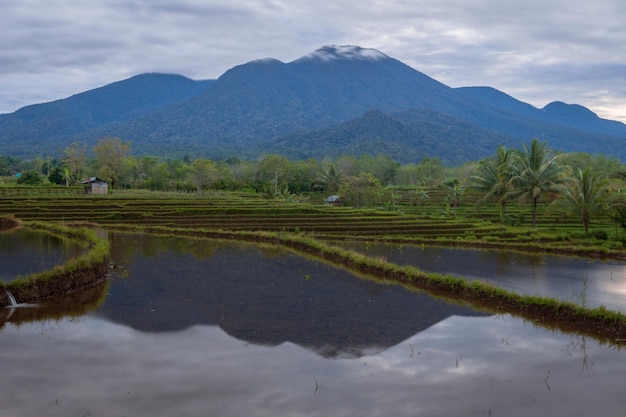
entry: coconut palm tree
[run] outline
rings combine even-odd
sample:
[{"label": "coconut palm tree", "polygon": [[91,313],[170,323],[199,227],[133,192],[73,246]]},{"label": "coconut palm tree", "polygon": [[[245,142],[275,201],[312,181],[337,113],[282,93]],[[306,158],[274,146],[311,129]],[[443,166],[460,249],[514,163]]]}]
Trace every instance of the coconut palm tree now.
[{"label": "coconut palm tree", "polygon": [[333,194],[337,192],[340,186],[344,180],[345,176],[342,170],[338,168],[333,164],[322,172],[317,178],[317,183],[328,193]]},{"label": "coconut palm tree", "polygon": [[479,204],[488,201],[494,201],[501,206],[500,215],[503,220],[506,214],[506,205],[507,201],[506,196],[507,192],[510,188],[510,182],[515,172],[515,167],[513,163],[514,157],[514,153],[512,149],[508,149],[501,145],[499,145],[496,151],[495,158],[484,159],[480,161],[476,170],[476,175],[471,176],[472,188],[486,193],[484,197],[478,201]]},{"label": "coconut palm tree", "polygon": [[590,221],[592,216],[606,212],[608,208],[608,200],[609,196],[608,189],[608,179],[601,176],[600,173],[594,172],[589,167],[584,170],[578,169],[570,187],[565,189],[561,197],[554,202],[551,208],[566,215],[582,219],[585,235],[588,231]]},{"label": "coconut palm tree", "polygon": [[559,192],[563,190],[562,185],[564,181],[564,168],[558,164],[559,155],[552,156],[549,150],[544,142],[540,142],[535,137],[530,146],[525,145],[523,150],[516,153],[516,172],[512,177],[510,181],[512,188],[505,194],[504,198],[516,197],[523,201],[532,203],[532,227],[536,227],[536,219],[537,203],[539,199],[543,194],[553,192]]}]

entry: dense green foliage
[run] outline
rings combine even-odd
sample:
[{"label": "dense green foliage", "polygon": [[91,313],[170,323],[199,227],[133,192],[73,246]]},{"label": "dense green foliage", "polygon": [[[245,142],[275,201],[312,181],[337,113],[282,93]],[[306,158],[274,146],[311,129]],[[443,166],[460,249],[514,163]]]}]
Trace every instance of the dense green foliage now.
[{"label": "dense green foliage", "polygon": [[37,171],[33,170],[28,170],[20,175],[17,179],[17,184],[30,185],[39,185],[43,183],[43,180],[41,176]]},{"label": "dense green foliage", "polygon": [[[313,200],[321,201],[330,194],[342,194],[342,203],[356,207],[368,206],[396,210],[403,204],[417,208],[427,203],[431,205],[436,202],[447,215],[457,215],[465,202],[478,203],[477,210],[488,212],[492,204],[500,208],[499,221],[508,224],[523,224],[524,212],[506,210],[511,202],[530,203],[531,224],[537,223],[538,206],[552,204],[552,211],[562,217],[572,217],[582,222],[583,230],[588,231],[592,217],[611,218],[620,223],[626,205],[619,191],[625,187],[619,173],[626,171],[616,158],[583,154],[564,154],[551,151],[545,142],[535,140],[520,150],[497,146],[495,156],[455,167],[445,167],[438,158],[424,158],[417,164],[400,164],[385,155],[355,157],[343,155],[333,159],[317,160],[291,160],[283,156],[270,154],[254,161],[231,158],[224,160],[211,160],[202,158],[164,159],[156,157],[136,157],[132,155],[131,144],[116,138],[103,138],[94,148],[95,158],[88,158],[86,146],[74,143],[66,149],[62,160],[43,158],[27,161],[4,157],[15,168],[24,168],[20,183],[29,178],[40,180],[47,175],[50,185],[77,186],[82,178],[95,176],[110,182],[110,190],[131,189],[201,193],[216,191],[252,191],[267,199],[280,199],[288,202]],[[595,183],[602,185],[601,204],[588,203],[595,206],[584,213],[571,209],[581,191],[592,192],[576,181],[567,179],[583,164]],[[2,187],[9,187],[17,182],[15,178],[6,177],[0,180]],[[564,205],[568,194],[570,203],[568,210]]]}]

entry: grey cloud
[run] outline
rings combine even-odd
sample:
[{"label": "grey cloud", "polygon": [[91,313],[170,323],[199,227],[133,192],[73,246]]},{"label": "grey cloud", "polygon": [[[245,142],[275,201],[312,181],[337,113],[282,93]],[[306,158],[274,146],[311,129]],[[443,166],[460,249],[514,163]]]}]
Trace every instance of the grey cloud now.
[{"label": "grey cloud", "polygon": [[[4,328],[0,342],[4,353],[3,374],[10,383],[2,390],[5,398],[0,407],[8,416],[32,415],[35,408],[53,416],[82,415],[88,410],[95,415],[105,412],[109,415],[241,415],[272,416],[279,410],[282,415],[348,415],[371,416],[385,414],[398,416],[473,415],[504,414],[514,416],[539,415],[548,408],[555,415],[585,415],[599,411],[605,415],[620,415],[624,364],[622,351],[609,349],[592,340],[536,328],[530,324],[505,315],[485,318],[452,317],[379,354],[353,360],[339,359],[327,360],[288,342],[276,347],[257,346],[233,339],[215,327],[196,326],[180,332],[145,333],[90,317]],[[591,369],[583,367],[589,357]]]},{"label": "grey cloud", "polygon": [[[151,71],[175,72],[193,78],[216,78],[234,65],[270,56],[288,62],[328,44],[350,44],[377,49],[451,86],[490,85],[511,94],[528,92],[517,98],[539,102],[559,99],[568,102],[584,99],[581,103],[595,110],[602,109],[601,115],[626,119],[626,108],[622,74],[626,55],[626,4],[620,0],[601,0],[591,3],[574,3],[563,0],[528,0],[524,2],[485,0],[470,2],[459,0],[380,0],[321,2],[312,3],[307,0],[234,0],[230,2],[190,0],[172,1],[108,0],[86,3],[70,3],[59,0],[10,0],[0,5],[0,23],[3,28],[3,43],[0,50],[0,112],[16,111],[16,106],[32,103],[33,95],[14,89],[18,85],[29,84],[39,92],[39,102],[65,97],[54,94],[84,86],[92,88],[142,72]],[[595,67],[597,77],[583,69]],[[52,78],[61,85],[48,85]]]}]

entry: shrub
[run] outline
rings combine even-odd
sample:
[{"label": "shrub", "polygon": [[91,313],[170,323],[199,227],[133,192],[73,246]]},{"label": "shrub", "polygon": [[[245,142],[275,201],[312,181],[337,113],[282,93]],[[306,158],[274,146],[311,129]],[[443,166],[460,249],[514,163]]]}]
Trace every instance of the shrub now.
[{"label": "shrub", "polygon": [[598,230],[591,233],[590,236],[598,240],[608,240],[609,237],[607,232],[604,230]]},{"label": "shrub", "polygon": [[557,235],[557,240],[560,241],[571,241],[572,239],[571,235],[567,232],[562,232]]},{"label": "shrub", "polygon": [[42,177],[34,170],[29,170],[25,172],[17,179],[17,184],[26,185],[40,185],[44,182],[43,181]]}]

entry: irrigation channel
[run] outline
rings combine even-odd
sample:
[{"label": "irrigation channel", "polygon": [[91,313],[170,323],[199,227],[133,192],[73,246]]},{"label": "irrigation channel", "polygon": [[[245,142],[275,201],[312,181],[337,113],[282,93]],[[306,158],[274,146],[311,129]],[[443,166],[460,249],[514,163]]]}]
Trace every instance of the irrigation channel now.
[{"label": "irrigation channel", "polygon": [[[626,404],[623,376],[626,372],[626,351],[587,337],[548,330],[509,315],[492,316],[395,285],[385,285],[276,246],[212,240],[110,232],[112,270],[105,297],[89,311],[40,320],[20,320],[17,312],[0,329],[2,384],[0,388],[0,414],[15,416],[119,415],[254,416],[298,415],[315,416],[434,416],[586,416],[592,414],[622,417]],[[566,258],[556,266],[561,275],[571,260],[571,276],[581,276],[579,260]],[[532,259],[524,262],[540,266],[548,277],[554,262]],[[586,296],[590,303],[602,289],[588,284]],[[606,273],[606,263],[589,263],[586,273],[592,275],[596,266]],[[470,259],[487,258],[489,253],[471,254]],[[615,270],[611,279],[624,281]],[[409,249],[393,251],[406,255]]]}]

